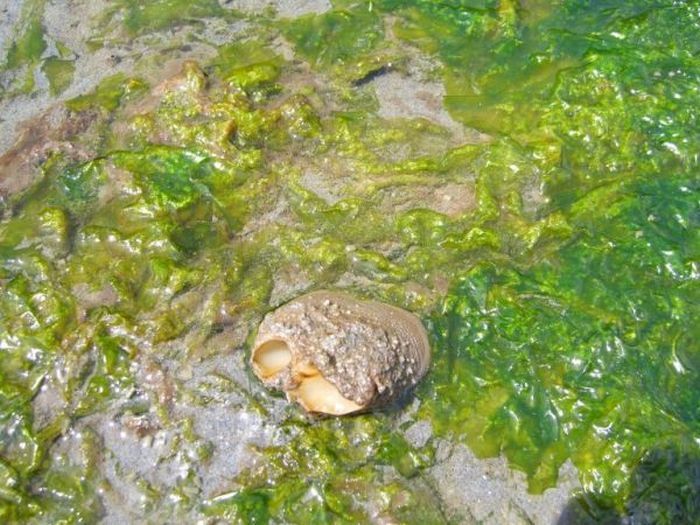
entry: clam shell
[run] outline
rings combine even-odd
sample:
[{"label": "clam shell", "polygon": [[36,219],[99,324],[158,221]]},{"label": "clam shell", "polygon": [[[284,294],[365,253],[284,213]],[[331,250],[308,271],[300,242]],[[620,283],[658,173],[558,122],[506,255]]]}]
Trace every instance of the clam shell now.
[{"label": "clam shell", "polygon": [[327,291],[317,291],[297,298],[268,314],[260,325],[251,356],[251,364],[255,373],[266,386],[284,391],[289,399],[298,402],[309,412],[339,415],[369,410],[387,404],[414,387],[427,371],[430,360],[430,349],[427,334],[421,322],[415,315],[393,306],[373,301],[361,301],[346,293]]}]

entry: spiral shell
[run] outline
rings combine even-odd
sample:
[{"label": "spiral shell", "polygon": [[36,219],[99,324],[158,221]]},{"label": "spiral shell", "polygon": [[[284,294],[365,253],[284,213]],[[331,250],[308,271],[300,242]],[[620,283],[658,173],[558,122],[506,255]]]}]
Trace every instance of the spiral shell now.
[{"label": "spiral shell", "polygon": [[252,368],[265,385],[286,392],[288,399],[296,401],[310,412],[341,415],[364,411],[387,404],[415,386],[427,371],[430,360],[430,348],[426,332],[420,320],[412,314],[393,306],[373,301],[361,301],[344,292],[317,291],[300,297],[284,305],[266,316],[260,326],[251,357]]}]

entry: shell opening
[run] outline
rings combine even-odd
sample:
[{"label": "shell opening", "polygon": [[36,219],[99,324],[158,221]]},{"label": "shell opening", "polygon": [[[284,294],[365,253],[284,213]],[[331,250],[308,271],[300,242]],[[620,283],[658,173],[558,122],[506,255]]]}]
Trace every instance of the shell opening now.
[{"label": "shell opening", "polygon": [[253,361],[257,366],[261,375],[266,378],[273,376],[285,368],[291,363],[292,355],[288,346],[283,340],[271,340],[264,343],[255,349],[252,358]]},{"label": "shell opening", "polygon": [[321,375],[321,373],[314,367],[313,372],[309,371],[307,366],[298,387],[293,390],[288,391],[289,397],[299,403],[308,411],[333,415],[342,415],[347,414],[361,410],[362,406],[342,396],[337,387]]}]

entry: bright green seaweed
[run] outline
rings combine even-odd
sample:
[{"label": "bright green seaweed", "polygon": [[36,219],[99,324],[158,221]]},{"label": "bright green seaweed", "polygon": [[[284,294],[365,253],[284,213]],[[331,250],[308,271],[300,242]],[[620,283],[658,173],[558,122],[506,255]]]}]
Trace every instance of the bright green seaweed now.
[{"label": "bright green seaweed", "polygon": [[[106,137],[93,161],[76,164],[58,156],[45,163],[42,181],[12,202],[12,212],[0,226],[0,421],[0,515],[6,521],[92,521],[101,511],[97,490],[108,490],[97,469],[98,437],[86,436],[79,461],[48,451],[75,420],[123,403],[131,412],[135,362],[160,353],[183,364],[210,357],[209,342],[230,319],[251,328],[269,308],[276,275],[302,275],[307,289],[342,286],[419,312],[430,329],[435,358],[429,375],[416,393],[421,402],[416,417],[429,420],[437,436],[467,443],[478,456],[505,455],[512,466],[525,472],[534,493],[555,484],[560,466],[569,459],[578,467],[592,517],[643,514],[662,524],[700,513],[697,490],[700,455],[699,202],[700,13],[694,3],[612,0],[604,2],[412,1],[376,0],[370,3],[342,1],[329,13],[266,25],[265,31],[282,33],[317,73],[326,74],[339,103],[331,113],[311,87],[284,84],[292,67],[259,40],[232,43],[202,69],[191,62],[150,111],[133,114],[123,109],[146,94],[144,83],[118,75],[67,105],[73,112],[98,111],[126,121],[128,131]],[[192,511],[238,523],[350,523],[367,520],[370,508],[408,523],[449,522],[422,474],[433,462],[433,443],[413,450],[396,427],[395,412],[309,422],[295,413],[284,422],[292,437],[288,445],[267,449],[265,466],[241,474],[237,490],[205,500],[191,477],[179,482],[174,516]],[[485,144],[453,146],[444,131],[423,122],[387,122],[378,118],[371,92],[359,81],[396,63],[399,39],[435,58],[447,89],[446,105],[455,118],[492,136]],[[400,211],[392,210],[385,189],[406,191],[457,182],[471,186],[475,204],[450,217],[419,203]],[[219,11],[217,2],[191,2],[179,16],[168,2],[154,3],[153,14],[124,1],[125,29],[134,35]],[[64,404],[47,419],[34,413],[32,400],[59,365]],[[320,159],[341,198],[326,200],[304,185],[303,174]],[[193,465],[207,462],[209,450],[190,430],[181,432]],[[161,506],[164,496],[144,486],[146,505]],[[250,405],[265,413],[268,394],[254,394]],[[164,425],[169,417],[165,404],[150,400]],[[110,297],[99,304],[85,304],[86,292]],[[384,154],[399,146],[411,153],[406,159]],[[282,201],[288,211],[265,222]],[[386,477],[382,466],[392,467],[396,477]]]}]

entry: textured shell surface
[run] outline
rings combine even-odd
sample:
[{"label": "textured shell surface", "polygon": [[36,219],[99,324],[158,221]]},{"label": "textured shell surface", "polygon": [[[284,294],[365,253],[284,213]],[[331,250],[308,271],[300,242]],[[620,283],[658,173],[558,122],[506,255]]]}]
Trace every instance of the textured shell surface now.
[{"label": "textured shell surface", "polygon": [[396,307],[374,301],[363,301],[343,292],[317,291],[302,296],[282,306],[266,316],[260,326],[251,357],[251,364],[258,377],[268,386],[285,391],[290,399],[298,400],[307,410],[320,412],[302,398],[310,387],[312,377],[320,385],[319,378],[325,379],[326,397],[334,388],[343,399],[351,402],[343,408],[331,409],[328,413],[347,413],[370,409],[390,402],[415,386],[427,371],[430,360],[430,348],[426,332],[420,320],[413,314]]}]

